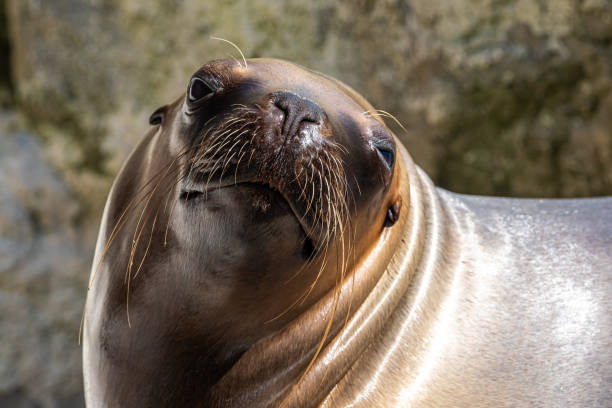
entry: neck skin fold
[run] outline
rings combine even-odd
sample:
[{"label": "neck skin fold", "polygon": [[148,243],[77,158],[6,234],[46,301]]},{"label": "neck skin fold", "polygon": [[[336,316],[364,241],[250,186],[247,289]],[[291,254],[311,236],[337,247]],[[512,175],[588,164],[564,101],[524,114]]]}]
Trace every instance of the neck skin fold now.
[{"label": "neck skin fold", "polygon": [[[385,229],[371,249],[359,262],[342,284],[334,313],[336,294],[332,291],[282,331],[254,345],[241,358],[213,389],[211,395],[219,404],[231,405],[300,407],[319,405],[346,374],[381,331],[404,297],[423,262],[427,262],[428,230],[441,228],[443,215],[435,188],[428,179],[414,164],[404,147],[398,142],[398,185],[403,204],[399,219],[394,226]],[[327,325],[333,313],[333,321],[324,346],[308,371],[306,369],[320,344]]]}]

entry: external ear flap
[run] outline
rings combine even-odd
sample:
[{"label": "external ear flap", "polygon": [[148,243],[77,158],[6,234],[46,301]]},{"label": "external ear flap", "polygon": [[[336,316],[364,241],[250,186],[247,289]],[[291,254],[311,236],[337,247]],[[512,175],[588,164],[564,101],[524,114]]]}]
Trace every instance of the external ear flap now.
[{"label": "external ear flap", "polygon": [[386,217],[384,227],[390,227],[396,223],[399,218],[399,216],[402,204],[402,197],[398,196],[393,203],[388,209]]},{"label": "external ear flap", "polygon": [[149,118],[149,124],[152,125],[158,125],[162,123],[165,117],[166,111],[166,106],[162,106],[154,111]]}]

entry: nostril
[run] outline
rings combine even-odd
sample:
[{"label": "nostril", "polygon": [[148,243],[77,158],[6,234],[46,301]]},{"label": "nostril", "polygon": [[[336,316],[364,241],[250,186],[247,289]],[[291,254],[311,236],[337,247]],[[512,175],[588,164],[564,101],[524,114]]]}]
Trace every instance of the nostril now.
[{"label": "nostril", "polygon": [[284,104],[282,101],[276,100],[274,102],[274,106],[275,106],[284,113],[287,114],[288,109],[285,102]]},{"label": "nostril", "polygon": [[302,124],[306,123],[318,125],[322,124],[324,116],[325,115],[323,109],[313,102],[290,92],[284,91],[272,93],[271,100],[275,107],[284,113],[282,120],[278,122],[282,130],[282,135],[286,138],[297,134]]},{"label": "nostril", "polygon": [[301,122],[304,122],[316,124],[320,124],[321,122],[321,115],[317,114],[316,110],[313,109],[306,112],[304,114],[301,119]]},{"label": "nostril", "polygon": [[287,122],[289,118],[289,110],[287,106],[278,102],[275,102],[274,105],[277,109],[276,115],[276,120],[281,129],[282,129]]}]

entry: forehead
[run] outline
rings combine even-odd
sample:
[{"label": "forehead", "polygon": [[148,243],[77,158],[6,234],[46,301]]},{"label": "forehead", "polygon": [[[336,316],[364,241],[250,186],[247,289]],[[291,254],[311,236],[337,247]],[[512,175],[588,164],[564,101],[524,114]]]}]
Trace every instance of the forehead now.
[{"label": "forehead", "polygon": [[247,68],[233,60],[219,60],[210,62],[204,68],[227,75],[233,84],[249,84],[264,93],[279,91],[290,91],[298,95],[309,99],[318,104],[327,111],[334,111],[341,114],[346,114],[351,116],[362,115],[374,109],[361,95],[345,84],[333,78],[286,61],[261,58],[263,59],[247,59]]}]

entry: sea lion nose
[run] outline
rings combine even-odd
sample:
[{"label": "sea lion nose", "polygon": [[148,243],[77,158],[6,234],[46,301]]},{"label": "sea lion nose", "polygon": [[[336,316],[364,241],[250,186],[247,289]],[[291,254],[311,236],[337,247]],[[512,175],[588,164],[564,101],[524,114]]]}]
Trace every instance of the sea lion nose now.
[{"label": "sea lion nose", "polygon": [[321,126],[326,119],[325,111],[318,105],[310,100],[287,91],[280,91],[271,94],[271,100],[275,107],[281,110],[284,114],[279,123],[282,136],[287,137],[292,137],[297,134],[303,124],[308,123]]}]

